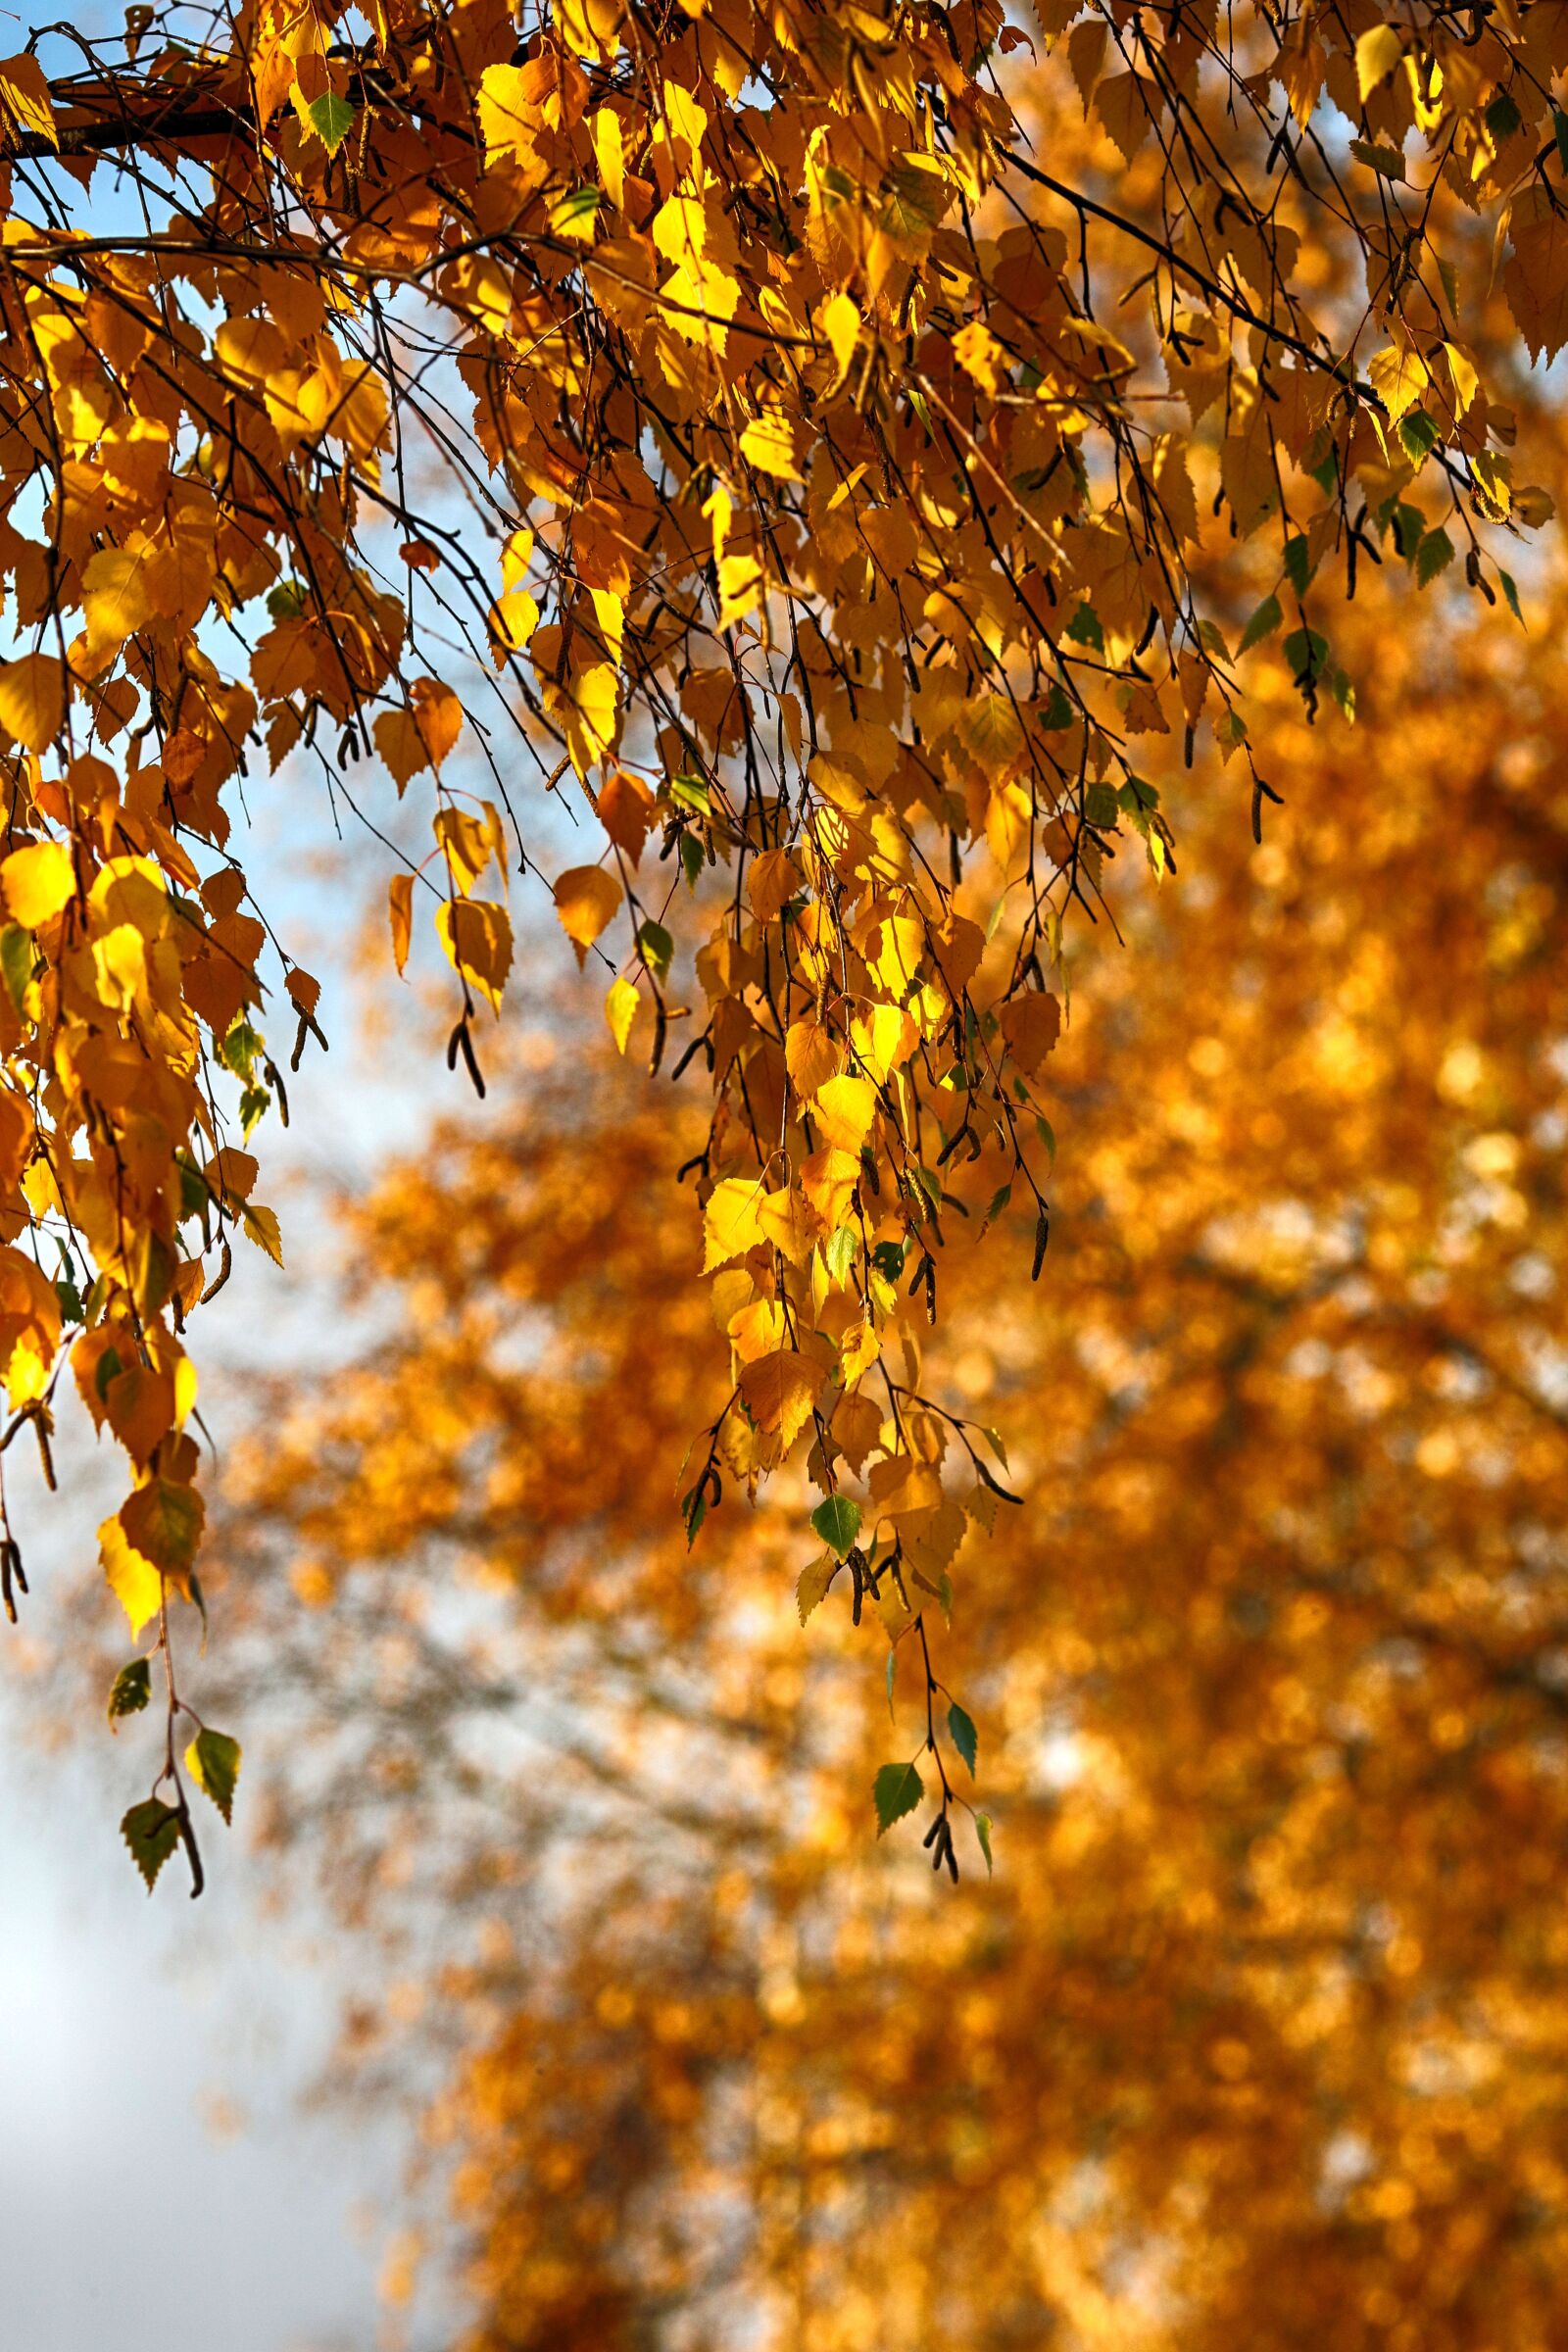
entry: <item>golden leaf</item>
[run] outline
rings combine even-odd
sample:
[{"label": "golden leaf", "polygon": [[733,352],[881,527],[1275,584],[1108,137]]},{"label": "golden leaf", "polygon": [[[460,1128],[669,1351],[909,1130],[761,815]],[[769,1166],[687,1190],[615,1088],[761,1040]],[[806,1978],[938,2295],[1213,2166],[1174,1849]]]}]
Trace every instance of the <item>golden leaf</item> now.
[{"label": "golden leaf", "polygon": [[705,1273],[741,1256],[765,1239],[760,1215],[766,1197],[760,1178],[728,1178],[715,1186],[705,1210]]},{"label": "golden leaf", "polygon": [[507,907],[492,902],[463,899],[443,902],[437,913],[437,931],[449,959],[462,978],[473,984],[499,1013],[502,992],[513,962],[513,932]]},{"label": "golden leaf", "polygon": [[587,951],[612,921],[623,904],[621,890],[613,876],[599,866],[584,866],[566,870],[558,878],[554,893],[557,914],[564,931],[573,944],[579,964],[585,963]]},{"label": "golden leaf", "polygon": [[623,976],[617,976],[607,995],[605,1009],[607,1021],[618,1053],[624,1056],[632,1026],[641,1005],[641,997],[636,985]]},{"label": "golden leaf", "polygon": [[821,1386],[820,1374],[799,1352],[782,1348],[744,1366],[739,1383],[742,1398],[755,1423],[764,1431],[778,1433],[782,1448],[787,1451],[810,1417]]},{"label": "golden leaf", "polygon": [[65,714],[65,675],[63,662],[53,656],[32,654],[0,665],[0,727],[28,751],[41,752],[58,734]]},{"label": "golden leaf", "polygon": [[415,876],[410,873],[401,873],[392,877],[389,886],[389,916],[395,964],[400,977],[404,972],[411,948]]},{"label": "golden leaf", "polygon": [[15,851],[0,865],[0,881],[11,917],[25,928],[34,930],[60,912],[76,893],[76,876],[71,850],[61,842],[45,842]]}]

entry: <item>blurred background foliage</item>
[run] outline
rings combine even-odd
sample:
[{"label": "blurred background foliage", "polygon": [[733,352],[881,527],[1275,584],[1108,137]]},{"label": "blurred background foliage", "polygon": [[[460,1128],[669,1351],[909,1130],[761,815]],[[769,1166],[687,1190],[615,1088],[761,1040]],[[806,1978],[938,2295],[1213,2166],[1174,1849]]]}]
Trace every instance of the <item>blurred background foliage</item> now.
[{"label": "blurred background foliage", "polygon": [[671,1187],[683,1135],[566,999],[517,1039],[494,1118],[457,1123],[344,1211],[344,1326],[369,1336],[328,1379],[284,1383],[232,1470],[219,1607],[237,1681],[273,1690],[290,1725],[266,1786],[264,1837],[296,1873],[303,1850],[365,1957],[344,2019],[338,2084],[422,2102],[425,2176],[388,2285],[406,2291],[422,2251],[461,2274],[468,2352],[553,2347],[1127,2347],[1546,2348],[1558,2328],[1568,2206],[1568,1933],[1558,1889],[1568,1819],[1568,1349],[1562,1343],[1568,1006],[1560,951],[1568,830],[1561,592],[1544,576],[1528,640],[1507,622],[1413,632],[1397,593],[1364,589],[1350,612],[1363,717],[1303,730],[1288,677],[1263,688],[1252,725],[1284,802],[1253,848],[1243,792],[1208,776],[1182,801],[1179,881],[1113,891],[1123,940],[1080,934],[1069,1027],[1052,1068],[1060,1146],[1046,1277],[1029,1287],[1030,1231],[949,1235],[927,1387],[1002,1435],[1023,1506],[967,1537],[940,1669],[975,1714],[998,1872],[968,1843],[957,1889],[922,1870],[912,1823],[873,1839],[869,1779],[923,1733],[923,1678],[883,1632],[835,1593],[802,1632],[794,1583],[811,1553],[805,1484],[716,1513],[689,1553],[670,1500],[684,1444],[725,1390],[726,1345],[689,1282],[696,1223]]}]

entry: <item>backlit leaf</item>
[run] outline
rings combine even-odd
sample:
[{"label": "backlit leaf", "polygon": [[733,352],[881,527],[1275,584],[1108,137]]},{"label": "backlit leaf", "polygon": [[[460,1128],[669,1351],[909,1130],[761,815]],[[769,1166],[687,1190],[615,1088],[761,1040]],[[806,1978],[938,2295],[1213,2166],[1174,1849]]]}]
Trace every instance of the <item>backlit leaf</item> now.
[{"label": "backlit leaf", "polygon": [[204,1727],[186,1748],[185,1761],[194,1782],[218,1808],[226,1823],[231,1821],[233,1799],[241,1763],[240,1744],[228,1736]]}]

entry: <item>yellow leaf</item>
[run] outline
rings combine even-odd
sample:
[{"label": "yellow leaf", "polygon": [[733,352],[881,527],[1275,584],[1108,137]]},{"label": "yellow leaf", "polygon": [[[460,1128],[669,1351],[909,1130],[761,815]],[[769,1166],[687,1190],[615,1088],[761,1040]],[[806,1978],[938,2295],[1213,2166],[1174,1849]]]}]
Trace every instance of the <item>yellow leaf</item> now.
[{"label": "yellow leaf", "polygon": [[572,683],[565,710],[568,749],[578,775],[585,776],[588,768],[609,749],[614,737],[620,681],[614,668],[607,662],[592,664]]},{"label": "yellow leaf", "polygon": [[840,1564],[831,1552],[825,1552],[820,1560],[809,1565],[801,1572],[797,1585],[797,1601],[800,1623],[804,1626],[825,1597],[829,1586]]},{"label": "yellow leaf", "polygon": [[759,1220],[763,1236],[796,1265],[804,1265],[815,1242],[817,1231],[814,1220],[801,1196],[788,1187],[766,1195],[759,1208]]},{"label": "yellow leaf", "polygon": [[964,370],[978,386],[992,396],[997,393],[1007,367],[1007,353],[981,320],[975,319],[965,324],[953,339],[953,355]]},{"label": "yellow leaf", "polygon": [[868,969],[876,985],[890,999],[903,1000],[920,968],[927,945],[925,924],[914,916],[895,915],[883,918],[871,931],[863,951]]},{"label": "yellow leaf", "polygon": [[466,896],[486,867],[499,838],[499,828],[493,828],[488,818],[457,808],[447,807],[438,810],[432,827],[453,883]]},{"label": "yellow leaf", "polygon": [[133,1640],[144,1626],[158,1612],[162,1598],[162,1580],[156,1567],[141,1554],[128,1540],[117,1515],[105,1520],[99,1529],[100,1556],[107,1581],[125,1611]]},{"label": "yellow leaf", "polygon": [[627,13],[626,0],[556,0],[555,22],[564,42],[573,55],[594,58],[611,58],[618,46],[619,28]]},{"label": "yellow leaf", "polygon": [[437,913],[437,930],[449,959],[462,977],[476,986],[499,1013],[502,991],[513,961],[513,932],[507,908],[493,902],[465,899],[443,902]]},{"label": "yellow leaf", "polygon": [[464,711],[458,697],[449,686],[428,678],[415,680],[411,693],[415,721],[433,766],[438,769],[457,743],[464,723]]},{"label": "yellow leaf", "polygon": [[0,878],[11,916],[26,929],[35,929],[58,913],[74,895],[76,884],[72,853],[63,843],[45,842],[14,852],[0,866]]},{"label": "yellow leaf", "polygon": [[875,1091],[865,1079],[840,1074],[818,1089],[813,1105],[813,1116],[824,1144],[851,1153],[858,1152],[869,1131],[876,1112]]},{"label": "yellow leaf", "polygon": [[156,608],[151,594],[146,541],[140,549],[102,548],[90,558],[83,571],[83,612],[89,654],[95,656],[121,645],[155,616]]},{"label": "yellow leaf", "polygon": [[[0,101],[15,129],[42,138],[57,150],[59,142],[47,80],[35,56],[22,54],[0,62]],[[9,139],[6,145],[14,150],[15,142]]]},{"label": "yellow leaf", "polygon": [[389,915],[395,963],[399,975],[404,972],[411,947],[415,878],[412,874],[402,873],[393,877],[389,885]]},{"label": "yellow leaf", "polygon": [[603,107],[592,117],[591,130],[601,180],[609,200],[616,211],[622,210],[624,197],[624,160],[622,130],[619,119],[610,107]]},{"label": "yellow leaf", "polygon": [[284,1263],[278,1218],[273,1210],[261,1204],[246,1202],[241,1211],[241,1221],[246,1236],[281,1268]]},{"label": "yellow leaf", "polygon": [[1431,379],[1427,365],[1414,350],[1392,343],[1373,357],[1368,368],[1368,380],[1383,401],[1391,422],[1396,424],[1417,403]]},{"label": "yellow leaf", "polygon": [[531,562],[535,541],[535,533],[530,527],[521,526],[512,534],[503,552],[502,563],[502,579],[504,591],[510,591],[516,587],[525,575]]},{"label": "yellow leaf", "polygon": [[755,558],[748,556],[724,556],[718,564],[718,575],[720,600],[719,626],[724,630],[746,617],[760,600],[765,582],[762,566]]},{"label": "yellow leaf", "polygon": [[608,1023],[619,1054],[624,1056],[632,1026],[641,1004],[641,997],[634,984],[622,976],[615,979],[607,995],[605,1010]]},{"label": "yellow leaf", "polygon": [[29,751],[42,751],[60,730],[64,714],[64,666],[56,657],[34,654],[0,665],[0,727]]},{"label": "yellow leaf", "polygon": [[753,862],[748,873],[748,887],[754,913],[759,922],[765,925],[776,917],[785,904],[802,888],[803,877],[789,851],[777,849],[761,853]]},{"label": "yellow leaf", "polygon": [[824,305],[819,315],[819,325],[827,337],[838,370],[837,383],[842,383],[854,356],[861,325],[859,308],[848,294],[840,292],[833,295]]},{"label": "yellow leaf", "polygon": [[754,1249],[765,1239],[760,1218],[766,1197],[760,1178],[730,1178],[716,1185],[705,1210],[705,1245],[704,1273],[710,1272]]},{"label": "yellow leaf", "polygon": [[857,1016],[852,1025],[852,1038],[859,1060],[878,1084],[884,1084],[892,1070],[905,1060],[912,1051],[918,1039],[918,1026],[909,1014],[898,1006],[878,1003],[865,1014]]},{"label": "yellow leaf", "polygon": [[657,252],[672,263],[679,264],[700,259],[705,249],[707,230],[706,213],[700,198],[678,193],[668,198],[654,218],[652,224],[653,239]]},{"label": "yellow leaf", "polygon": [[539,160],[534,134],[544,129],[544,119],[537,102],[528,95],[531,85],[525,71],[510,64],[493,64],[480,76],[476,105],[478,122],[488,164],[510,163],[525,169]]},{"label": "yellow leaf", "polygon": [[1393,72],[1403,54],[1403,36],[1395,26],[1380,24],[1361,34],[1356,42],[1355,56],[1358,90],[1363,104],[1382,80]]},{"label": "yellow leaf", "polygon": [[843,1068],[843,1049],[825,1024],[809,1017],[794,1022],[787,1033],[785,1043],[786,1067],[792,1085],[802,1097],[811,1097]]},{"label": "yellow leaf", "polygon": [[740,455],[757,470],[783,479],[803,479],[798,452],[796,423],[778,407],[768,407],[741,434]]},{"label": "yellow leaf", "polygon": [[856,1154],[834,1148],[827,1148],[812,1153],[801,1168],[801,1184],[806,1197],[829,1231],[836,1231],[849,1214],[856,1186],[860,1174],[860,1162]]},{"label": "yellow leaf", "polygon": [[566,870],[555,885],[555,902],[559,919],[576,951],[579,964],[584,963],[587,950],[611,922],[622,903],[619,886],[611,874],[596,865]]},{"label": "yellow leaf", "polygon": [[372,734],[378,754],[397,785],[400,796],[410,780],[427,764],[427,751],[410,710],[399,710],[378,714],[373,723]]}]

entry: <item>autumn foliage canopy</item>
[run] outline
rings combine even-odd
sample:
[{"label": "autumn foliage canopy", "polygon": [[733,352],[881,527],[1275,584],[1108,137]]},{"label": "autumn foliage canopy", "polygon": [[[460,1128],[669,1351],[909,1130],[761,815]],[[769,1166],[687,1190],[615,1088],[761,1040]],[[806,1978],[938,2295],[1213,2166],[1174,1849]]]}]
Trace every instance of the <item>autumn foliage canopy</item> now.
[{"label": "autumn foliage canopy", "polygon": [[[1028,24],[992,5],[859,7],[806,0],[340,8],[269,0],[182,24],[137,8],[112,41],[57,25],[0,67],[7,197],[0,270],[0,569],[8,589],[0,953],[0,1340],[12,1420],[46,1448],[66,1379],[125,1453],[129,1493],[102,1529],[103,1566],[136,1633],[155,1622],[169,1734],[156,1786],[124,1826],[149,1882],[178,1841],[201,1872],[178,1756],[173,1616],[201,1597],[195,1333],[239,1242],[283,1253],[262,1172],[290,1059],[322,1049],[318,989],[248,889],[240,807],[247,779],[326,777],[356,859],[387,859],[392,958],[445,957],[452,1062],[483,1089],[494,1016],[528,990],[530,937],[557,925],[599,978],[613,1044],[711,1089],[686,1166],[702,1202],[665,1332],[717,1317],[731,1364],[698,1411],[678,1501],[690,1541],[724,1494],[798,1463],[815,1492],[800,1610],[841,1599],[920,1662],[926,1734],[874,1780],[881,1828],[929,1800],[932,1858],[956,1874],[956,1791],[976,1760],[977,1721],[932,1657],[965,1529],[1006,1509],[1004,1440],[921,1386],[920,1333],[940,1316],[954,1230],[1027,1222],[1008,1263],[1041,1272],[1056,1121],[1046,1101],[1074,927],[1103,921],[1109,862],[1134,844],[1158,878],[1181,851],[1173,773],[1196,757],[1236,825],[1255,832],[1282,787],[1261,757],[1248,680],[1284,676],[1302,721],[1351,714],[1382,656],[1343,627],[1358,568],[1405,566],[1446,628],[1456,597],[1518,614],[1551,497],[1514,472],[1523,365],[1568,340],[1568,121],[1551,99],[1568,24],[1556,6],[1151,10],[1046,0]],[[227,1814],[239,1750],[192,1715],[189,1772]],[[146,1657],[116,1688],[122,1713],[149,1699]],[[7,1599],[24,1574],[6,1533]]]}]

